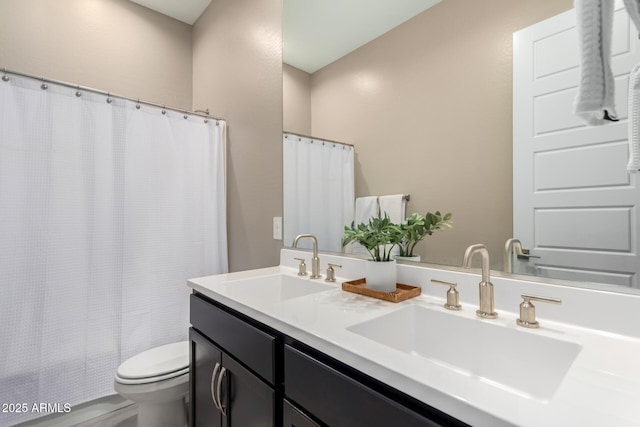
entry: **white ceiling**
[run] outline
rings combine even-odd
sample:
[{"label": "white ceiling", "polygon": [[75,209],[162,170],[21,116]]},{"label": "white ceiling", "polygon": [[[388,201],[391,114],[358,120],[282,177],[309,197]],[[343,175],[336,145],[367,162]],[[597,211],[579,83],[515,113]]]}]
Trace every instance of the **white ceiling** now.
[{"label": "white ceiling", "polygon": [[435,0],[283,0],[283,62],[307,72],[312,73],[329,64],[378,37],[441,1]]},{"label": "white ceiling", "polygon": [[171,17],[188,24],[192,25],[213,0],[129,0],[131,1],[158,12]]},{"label": "white ceiling", "polygon": [[[307,72],[312,73],[360,47],[436,4],[442,0],[283,0],[283,62]],[[213,0],[130,0],[143,6],[192,25]]]}]

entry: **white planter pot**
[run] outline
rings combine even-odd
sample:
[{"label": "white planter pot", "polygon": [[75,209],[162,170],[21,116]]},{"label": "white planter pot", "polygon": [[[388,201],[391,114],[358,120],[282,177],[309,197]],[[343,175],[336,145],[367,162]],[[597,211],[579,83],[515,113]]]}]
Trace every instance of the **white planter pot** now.
[{"label": "white planter pot", "polygon": [[408,261],[417,262],[421,262],[421,256],[410,256],[412,257],[406,256],[401,256],[397,255],[394,257],[396,260],[403,261]]},{"label": "white planter pot", "polygon": [[396,260],[377,262],[369,260],[365,262],[365,275],[367,288],[378,291],[385,292],[394,292],[396,289]]}]

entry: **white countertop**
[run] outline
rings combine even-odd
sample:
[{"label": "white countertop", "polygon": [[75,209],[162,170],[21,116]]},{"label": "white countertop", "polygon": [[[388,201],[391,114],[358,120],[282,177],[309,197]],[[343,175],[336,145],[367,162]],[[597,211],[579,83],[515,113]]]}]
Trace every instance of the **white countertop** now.
[{"label": "white countertop", "polygon": [[[476,318],[478,270],[469,273],[411,265],[398,265],[398,282],[423,286],[423,294],[419,297],[395,304],[342,291],[339,285],[344,281],[362,277],[363,260],[321,254],[323,274],[327,262],[342,264],[334,289],[282,301],[245,298],[242,293],[230,291],[233,281],[266,275],[283,274],[297,277],[294,256],[309,255],[308,252],[282,249],[280,266],[192,279],[188,282],[191,288],[271,327],[464,422],[476,426],[640,426],[640,297],[493,277],[499,319],[483,320]],[[551,399],[539,399],[491,384],[442,365],[397,350],[350,331],[349,327],[411,305],[416,305],[481,322],[492,322],[503,327],[578,344],[581,350]],[[522,292],[562,298],[563,306],[547,307],[543,304],[536,305],[541,329],[532,330],[516,326],[515,321]],[[446,311],[443,306],[446,288],[429,284],[431,278],[457,282],[463,309],[457,312]],[[442,345],[458,337],[442,336]],[[521,373],[522,382],[528,380],[526,370]],[[479,349],[469,348],[471,354]]]}]

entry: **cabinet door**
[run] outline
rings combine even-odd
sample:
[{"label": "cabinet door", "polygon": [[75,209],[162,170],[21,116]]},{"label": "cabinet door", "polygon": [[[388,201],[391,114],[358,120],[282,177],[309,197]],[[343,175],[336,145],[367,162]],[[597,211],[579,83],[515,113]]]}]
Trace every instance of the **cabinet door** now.
[{"label": "cabinet door", "polygon": [[214,403],[213,390],[215,386],[215,382],[213,377],[215,365],[221,366],[222,362],[222,352],[205,338],[193,329],[190,329],[191,350],[190,355],[190,415],[189,419],[191,427],[218,427],[222,426],[222,422],[221,413]]},{"label": "cabinet door", "polygon": [[283,406],[283,427],[319,427],[321,426],[312,420],[305,414],[300,411],[296,408],[289,402],[285,398]]},{"label": "cabinet door", "polygon": [[223,353],[222,358],[225,371],[225,382],[222,393],[222,403],[227,407],[226,416],[222,418],[226,425],[237,427],[267,427],[276,425],[276,394],[273,388],[242,366],[227,354]]}]

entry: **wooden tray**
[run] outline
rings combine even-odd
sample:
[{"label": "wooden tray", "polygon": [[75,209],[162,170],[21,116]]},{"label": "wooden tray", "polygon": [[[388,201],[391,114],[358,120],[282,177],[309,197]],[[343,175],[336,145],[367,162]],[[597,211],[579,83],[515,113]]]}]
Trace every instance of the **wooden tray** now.
[{"label": "wooden tray", "polygon": [[370,289],[366,287],[366,278],[362,278],[351,281],[342,283],[342,290],[363,295],[379,299],[396,303],[421,295],[421,287],[397,283],[395,292],[383,292]]}]

